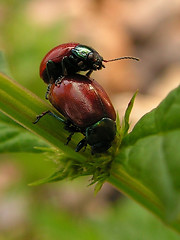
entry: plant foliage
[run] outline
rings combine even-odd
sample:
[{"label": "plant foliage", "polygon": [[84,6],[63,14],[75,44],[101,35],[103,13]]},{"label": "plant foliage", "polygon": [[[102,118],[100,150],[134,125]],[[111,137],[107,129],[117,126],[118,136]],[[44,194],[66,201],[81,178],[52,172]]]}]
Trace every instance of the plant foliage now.
[{"label": "plant foliage", "polygon": [[52,107],[27,90],[22,87],[5,75],[1,73],[0,78],[0,109],[3,114],[0,115],[0,153],[11,152],[32,152],[37,153],[46,152],[58,160],[58,164],[57,171],[47,178],[38,181],[31,185],[57,181],[67,178],[73,179],[80,176],[91,175],[90,185],[96,183],[95,192],[99,191],[104,181],[108,181],[120,190],[144,206],[160,218],[165,223],[180,232],[180,150],[179,146],[180,138],[180,87],[177,88],[168,95],[157,108],[148,113],[140,119],[132,131],[128,134],[130,112],[131,112],[136,94],[131,99],[122,122],[117,117],[117,135],[110,150],[104,154],[91,155],[89,148],[85,152],[75,153],[74,150],[76,145],[82,138],[82,134],[75,134],[71,142],[68,146],[64,145],[65,139],[69,136],[62,123],[50,116],[46,116],[36,126],[32,123],[38,114],[48,109],[55,111]]}]

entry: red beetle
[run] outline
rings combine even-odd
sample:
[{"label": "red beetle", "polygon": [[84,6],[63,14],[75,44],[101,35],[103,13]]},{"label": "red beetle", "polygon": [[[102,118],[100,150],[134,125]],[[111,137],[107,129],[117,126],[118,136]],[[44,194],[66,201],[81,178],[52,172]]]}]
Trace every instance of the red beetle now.
[{"label": "red beetle", "polygon": [[[57,83],[61,81],[62,76],[70,75],[76,73],[80,71],[88,71],[86,75],[89,76],[95,70],[99,70],[105,67],[102,62],[107,62],[119,60],[124,59],[128,59],[139,60],[138,58],[132,57],[122,57],[114,59],[108,60],[104,60],[95,49],[92,48],[85,45],[82,45],[78,43],[66,43],[58,46],[49,51],[45,56],[42,61],[40,65],[40,76],[47,84],[51,84],[55,82]],[[50,85],[49,85],[46,94],[46,99],[49,92]]]},{"label": "red beetle", "polygon": [[77,153],[82,148],[88,144],[91,145],[92,153],[96,153],[103,152],[109,149],[113,140],[114,140],[116,133],[116,114],[113,106],[108,96],[102,87],[95,80],[91,79],[86,76],[76,74],[72,76],[67,76],[63,77],[60,84],[53,84],[50,89],[49,96],[49,100],[54,107],[64,116],[66,120],[64,120],[58,117],[51,112],[47,111],[38,116],[35,122],[38,122],[41,117],[48,113],[54,116],[65,123],[65,128],[71,133],[68,139],[68,143],[71,139],[72,135],[76,132],[81,132],[85,136],[78,144],[76,148]]}]

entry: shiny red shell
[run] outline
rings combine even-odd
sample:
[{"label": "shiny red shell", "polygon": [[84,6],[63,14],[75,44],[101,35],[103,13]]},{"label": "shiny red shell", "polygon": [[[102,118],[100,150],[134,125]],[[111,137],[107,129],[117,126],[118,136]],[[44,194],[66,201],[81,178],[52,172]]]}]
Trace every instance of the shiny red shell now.
[{"label": "shiny red shell", "polygon": [[92,125],[100,120],[104,117],[110,118],[115,121],[116,117],[116,113],[112,104],[107,94],[103,88],[96,81],[85,76],[76,74],[72,76],[65,76],[60,84],[57,85],[53,84],[50,90],[49,99],[51,103],[65,118],[69,120],[75,125],[81,128],[85,128]]},{"label": "shiny red shell", "polygon": [[76,47],[80,43],[66,43],[57,46],[48,52],[42,60],[41,62],[39,72],[40,70],[40,76],[43,80],[43,74],[46,69],[46,63],[50,60],[51,60],[56,63],[61,62],[63,57],[71,55],[71,50]]}]

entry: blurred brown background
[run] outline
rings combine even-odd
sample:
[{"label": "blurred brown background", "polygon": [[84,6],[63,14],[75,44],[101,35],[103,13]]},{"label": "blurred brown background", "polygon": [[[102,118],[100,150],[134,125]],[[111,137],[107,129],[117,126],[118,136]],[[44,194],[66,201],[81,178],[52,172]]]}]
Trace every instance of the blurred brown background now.
[{"label": "blurred brown background", "polygon": [[[43,98],[47,87],[39,77],[39,65],[44,55],[54,46],[67,42],[77,42],[94,47],[106,60],[122,56],[134,56],[140,58],[140,62],[128,60],[107,63],[105,69],[93,73],[92,75],[106,90],[110,96],[115,107],[119,112],[121,119],[128,102],[138,88],[139,93],[136,99],[131,118],[132,126],[146,113],[158,105],[161,100],[174,88],[179,85],[180,75],[180,0],[85,0],[28,0],[0,0],[0,45],[7,58],[12,75],[18,82],[38,95]],[[50,174],[55,168],[52,162],[43,155],[23,154],[1,154],[0,159],[0,239],[34,239],[80,239],[139,239],[179,239],[176,235],[162,225],[148,213],[113,189],[107,184],[97,196],[93,197],[93,188],[87,188],[87,179],[80,179],[73,182],[50,184],[33,188],[27,187],[28,183]]]}]

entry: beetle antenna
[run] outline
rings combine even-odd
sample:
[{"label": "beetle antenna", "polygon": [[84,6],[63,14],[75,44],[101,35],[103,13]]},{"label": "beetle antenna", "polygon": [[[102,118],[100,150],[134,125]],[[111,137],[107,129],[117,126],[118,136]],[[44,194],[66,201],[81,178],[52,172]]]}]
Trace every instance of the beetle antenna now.
[{"label": "beetle antenna", "polygon": [[140,61],[140,59],[135,57],[129,56],[125,56],[123,57],[118,58],[107,60],[105,60],[103,59],[104,62],[108,62],[120,60],[126,59],[130,59],[138,61]]}]

